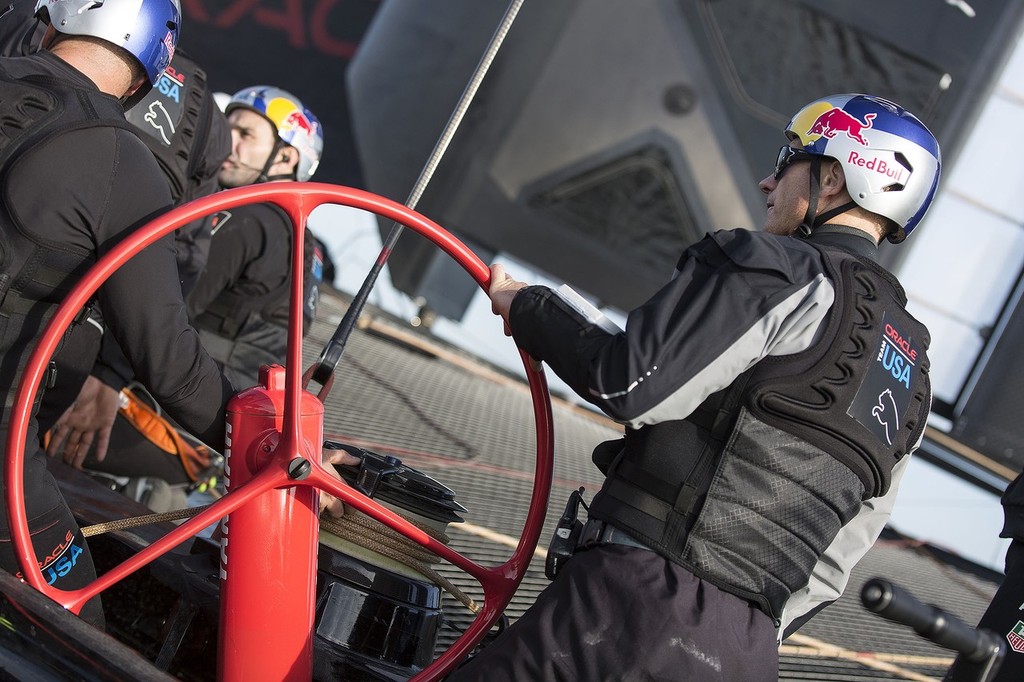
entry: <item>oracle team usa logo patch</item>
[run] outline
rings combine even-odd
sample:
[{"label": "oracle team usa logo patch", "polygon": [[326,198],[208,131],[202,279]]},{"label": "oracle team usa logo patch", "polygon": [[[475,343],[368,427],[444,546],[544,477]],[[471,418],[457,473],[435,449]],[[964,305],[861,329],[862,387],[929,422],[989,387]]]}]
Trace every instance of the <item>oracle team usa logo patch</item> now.
[{"label": "oracle team usa logo patch", "polygon": [[173,65],[169,65],[151,90],[138,104],[126,113],[126,118],[138,128],[156,140],[164,147],[170,147],[185,114],[186,73],[174,69]]},{"label": "oracle team usa logo patch", "polygon": [[875,346],[871,365],[849,409],[848,413],[889,447],[894,444],[912,395],[911,389],[913,373],[917,367],[919,351],[913,340],[904,334],[900,325],[892,320],[886,312],[882,319],[880,338]]}]

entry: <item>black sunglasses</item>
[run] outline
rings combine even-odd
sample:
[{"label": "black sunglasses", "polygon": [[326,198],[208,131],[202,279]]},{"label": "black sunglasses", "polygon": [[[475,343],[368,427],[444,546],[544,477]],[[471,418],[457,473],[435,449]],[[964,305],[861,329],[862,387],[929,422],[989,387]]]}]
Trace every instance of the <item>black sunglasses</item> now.
[{"label": "black sunglasses", "polygon": [[774,172],[774,178],[777,182],[789,166],[793,163],[804,160],[809,160],[815,156],[814,154],[785,145],[780,148],[777,159]]}]

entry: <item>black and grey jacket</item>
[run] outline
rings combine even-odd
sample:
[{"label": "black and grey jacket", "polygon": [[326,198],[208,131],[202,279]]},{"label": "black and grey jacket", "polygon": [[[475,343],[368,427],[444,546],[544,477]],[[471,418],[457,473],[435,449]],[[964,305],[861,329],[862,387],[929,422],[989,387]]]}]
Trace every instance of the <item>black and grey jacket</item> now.
[{"label": "black and grey jacket", "polygon": [[[513,335],[524,349],[546,362],[578,393],[627,426],[624,452],[612,464],[607,481],[592,505],[591,516],[610,521],[713,584],[756,603],[782,625],[841,593],[850,569],[879,534],[892,505],[879,502],[894,494],[906,457],[919,443],[930,404],[926,329],[905,311],[905,295],[896,280],[870,260],[874,243],[849,228],[825,227],[810,242],[745,231],[718,232],[689,249],[680,261],[676,278],[631,314],[623,334],[604,332],[551,290],[531,286],[515,298],[510,319]],[[839,574],[827,575],[842,555]],[[821,576],[825,590],[812,587]]]}]

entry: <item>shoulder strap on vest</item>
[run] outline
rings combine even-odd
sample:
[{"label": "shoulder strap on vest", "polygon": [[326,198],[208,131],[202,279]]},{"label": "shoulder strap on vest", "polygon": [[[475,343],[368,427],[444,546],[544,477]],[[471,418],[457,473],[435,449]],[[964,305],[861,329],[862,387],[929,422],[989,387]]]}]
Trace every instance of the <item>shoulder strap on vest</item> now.
[{"label": "shoulder strap on vest", "polygon": [[28,76],[18,79],[9,79],[4,71],[0,71],[0,79],[13,94],[0,102],[0,112],[6,114],[0,121],[0,168],[9,168],[17,156],[55,136],[90,127],[111,127],[122,128],[137,135],[138,131],[125,120],[124,111],[119,102],[101,93],[71,86],[57,78],[41,75]]},{"label": "shoulder strap on vest", "polygon": [[[0,101],[0,171],[6,174],[27,151],[59,135],[92,127],[118,127],[137,133],[125,120],[123,110],[116,100],[99,92],[71,86],[57,78],[41,75],[13,78],[0,65],[0,82],[4,83],[5,96]],[[20,246],[15,254],[15,242],[0,233],[0,310],[5,314],[26,314],[38,307],[39,297],[29,290],[35,280],[45,288],[66,278],[71,263],[77,262],[75,258],[34,245],[28,240],[16,240]],[[2,221],[9,223],[13,220],[3,208]]]},{"label": "shoulder strap on vest", "polygon": [[126,113],[126,119],[141,132],[140,136],[157,159],[168,180],[174,202],[178,204],[193,199],[199,169],[203,165],[211,126],[212,102],[209,91],[206,73],[196,62],[179,50],[166,71],[151,91],[134,107]]},{"label": "shoulder strap on vest", "polygon": [[65,103],[52,92],[29,81],[12,79],[0,66],[0,82],[4,83],[5,95],[0,100],[0,169],[7,167],[9,161],[28,142],[36,137],[39,126],[45,132],[46,128],[63,113]]}]

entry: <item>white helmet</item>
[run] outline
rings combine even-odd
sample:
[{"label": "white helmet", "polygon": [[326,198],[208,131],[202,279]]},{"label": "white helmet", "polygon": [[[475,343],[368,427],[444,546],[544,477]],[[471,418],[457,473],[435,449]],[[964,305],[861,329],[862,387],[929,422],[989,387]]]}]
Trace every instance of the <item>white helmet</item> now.
[{"label": "white helmet", "polygon": [[800,140],[803,152],[835,159],[842,165],[851,198],[858,206],[887,218],[900,228],[888,237],[889,241],[899,244],[918,225],[934,198],[940,174],[941,157],[937,139],[918,118],[893,102],[877,97],[860,94],[840,94],[822,98],[803,107],[790,121],[785,131],[790,140]]},{"label": "white helmet", "polygon": [[62,34],[94,37],[102,39],[129,52],[144,68],[150,87],[157,82],[171,60],[179,38],[181,15],[179,0],[38,0],[34,13]]},{"label": "white helmet", "polygon": [[267,118],[274,126],[281,141],[295,148],[299,153],[300,158],[296,171],[296,180],[305,182],[315,173],[321,157],[323,148],[323,134],[320,122],[311,111],[307,109],[297,97],[282,89],[271,86],[254,86],[235,93],[225,107],[225,114],[229,114],[235,108],[247,108]]}]

